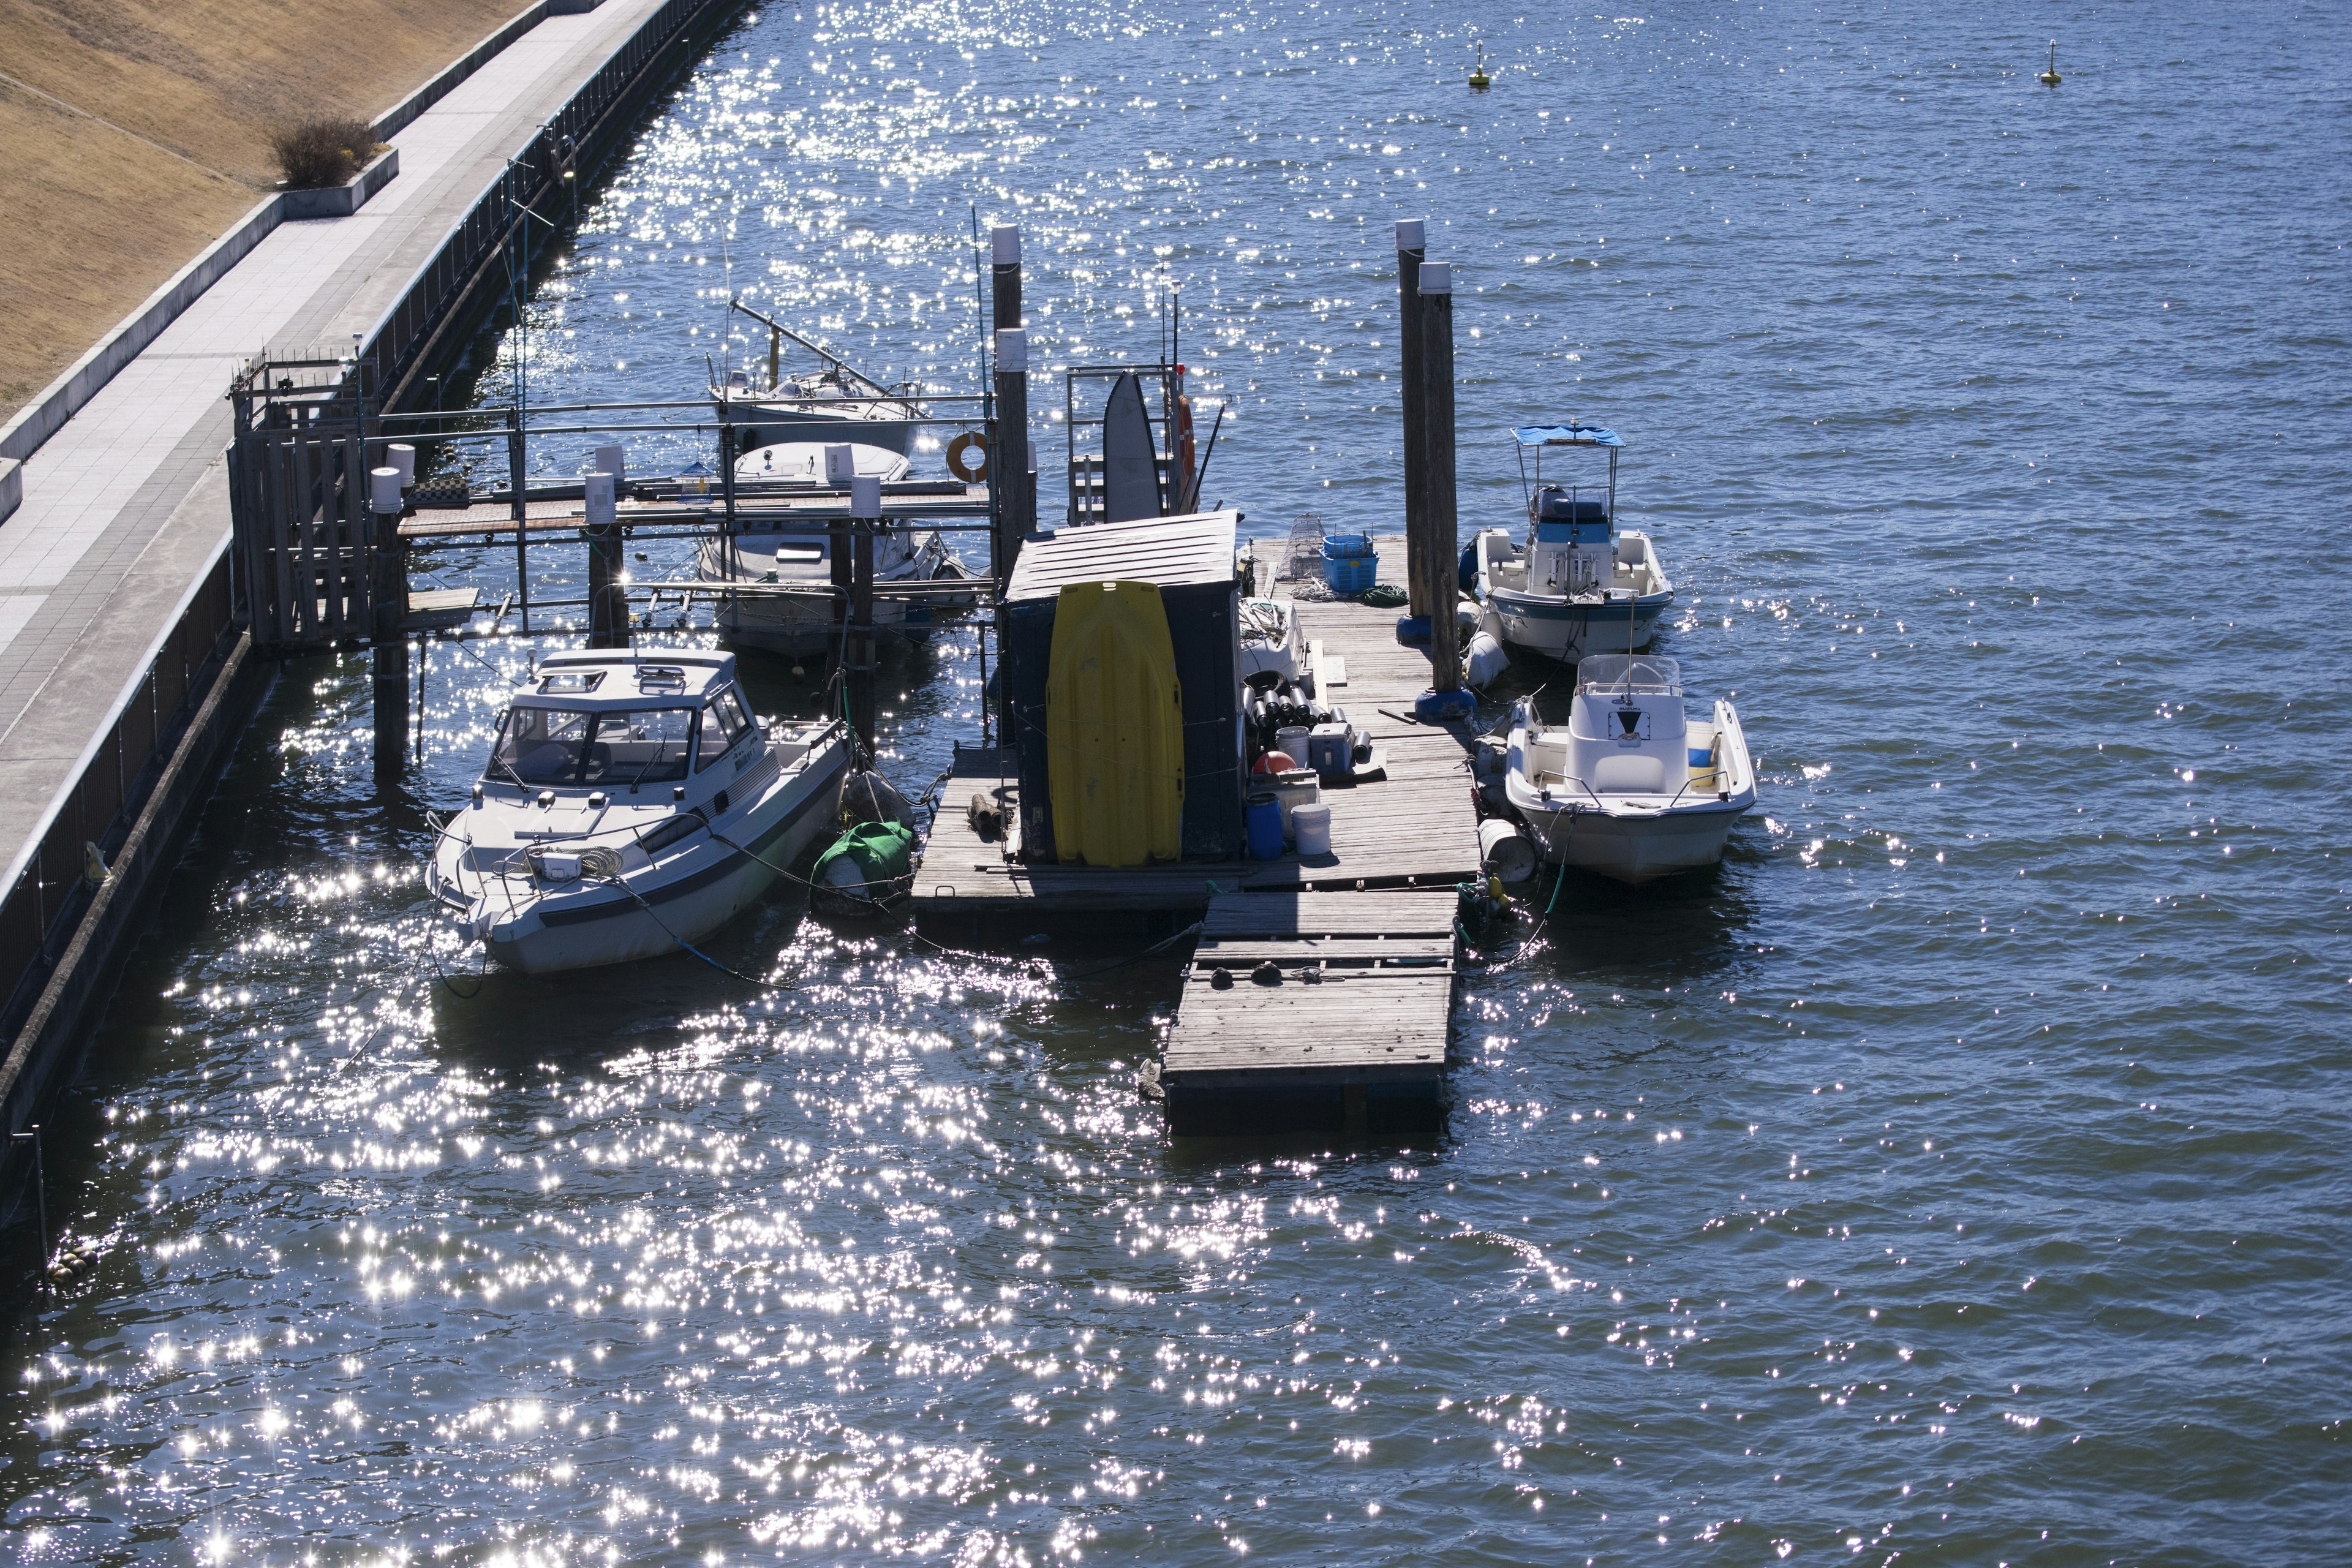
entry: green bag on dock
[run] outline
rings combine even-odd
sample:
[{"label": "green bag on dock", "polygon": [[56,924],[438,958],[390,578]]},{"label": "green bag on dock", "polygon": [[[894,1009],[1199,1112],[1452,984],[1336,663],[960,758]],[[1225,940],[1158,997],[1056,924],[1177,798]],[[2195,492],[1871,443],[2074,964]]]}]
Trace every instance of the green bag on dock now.
[{"label": "green bag on dock", "polygon": [[894,884],[910,875],[914,835],[909,827],[895,823],[864,823],[847,829],[817,858],[812,880],[820,888],[844,895],[878,900],[891,891]]}]

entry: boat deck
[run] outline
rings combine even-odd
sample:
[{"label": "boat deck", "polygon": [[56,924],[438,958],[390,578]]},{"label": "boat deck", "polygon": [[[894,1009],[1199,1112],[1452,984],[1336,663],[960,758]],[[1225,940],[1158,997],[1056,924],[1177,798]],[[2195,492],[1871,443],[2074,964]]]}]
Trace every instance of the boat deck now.
[{"label": "boat deck", "polygon": [[[1118,868],[1022,863],[1008,858],[1005,843],[981,839],[965,810],[971,796],[1001,791],[1011,818],[1018,795],[1013,756],[1003,749],[965,748],[957,753],[915,882],[917,919],[956,928],[1115,911],[1201,913],[1217,890],[1269,891],[1452,888],[1477,871],[1476,818],[1467,761],[1473,731],[1469,724],[1423,725],[1412,720],[1412,700],[1430,685],[1426,654],[1394,641],[1396,612],[1339,601],[1303,603],[1298,613],[1305,637],[1319,649],[1325,681],[1318,694],[1345,708],[1351,723],[1368,733],[1387,764],[1381,779],[1323,789],[1320,799],[1331,808],[1331,854],[1308,858],[1289,851],[1276,860],[1190,861]],[[1381,539],[1381,581],[1401,580],[1402,539]]]}]

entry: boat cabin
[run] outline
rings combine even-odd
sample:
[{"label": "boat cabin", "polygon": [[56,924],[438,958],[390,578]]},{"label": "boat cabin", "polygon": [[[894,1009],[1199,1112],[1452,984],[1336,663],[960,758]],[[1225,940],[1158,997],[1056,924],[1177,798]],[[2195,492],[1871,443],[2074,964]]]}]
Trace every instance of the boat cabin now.
[{"label": "boat cabin", "polygon": [[1528,762],[1532,782],[1541,786],[1580,786],[1596,795],[1678,795],[1690,776],[1689,727],[1677,661],[1662,656],[1588,655],[1578,666],[1578,683],[1563,724],[1555,704],[1536,703],[1537,729],[1528,741]]},{"label": "boat cabin", "polygon": [[544,810],[660,813],[710,804],[722,813],[730,791],[740,795],[751,772],[771,773],[761,762],[788,766],[807,745],[797,738],[771,746],[740,687],[732,654],[669,650],[647,658],[594,649],[551,655],[540,661],[533,684],[515,696],[499,726],[476,799],[536,804]]}]

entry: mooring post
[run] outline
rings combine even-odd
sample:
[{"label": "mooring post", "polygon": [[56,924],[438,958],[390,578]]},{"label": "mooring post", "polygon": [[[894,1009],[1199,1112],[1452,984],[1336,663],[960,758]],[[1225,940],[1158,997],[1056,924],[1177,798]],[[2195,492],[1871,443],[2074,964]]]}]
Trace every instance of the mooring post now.
[{"label": "mooring post", "polygon": [[1031,489],[1027,481],[1027,363],[1025,330],[1012,327],[995,332],[995,438],[989,460],[989,479],[997,522],[993,557],[997,585],[1001,589],[1009,579],[1023,540],[1034,527]]},{"label": "mooring post", "polygon": [[1427,511],[1424,479],[1426,426],[1423,376],[1422,310],[1419,279],[1425,253],[1425,221],[1402,218],[1395,223],[1400,301],[1402,436],[1407,563],[1408,615],[1418,616],[1429,614],[1426,562]]},{"label": "mooring post", "polygon": [[370,470],[370,596],[373,611],[373,697],[375,768],[380,776],[396,775],[404,765],[407,748],[409,658],[403,623],[406,616],[406,570],[399,527],[404,503],[399,468],[388,465]]},{"label": "mooring post", "polygon": [[992,574],[999,588],[1008,580],[1021,539],[1034,527],[1034,509],[1024,483],[1027,411],[1025,333],[1024,330],[1022,237],[1018,225],[1002,225],[992,227],[992,325],[996,360],[992,388],[996,425],[987,463],[992,519]]},{"label": "mooring post", "polygon": [[1003,225],[992,227],[992,327],[995,330],[1018,329],[1024,325],[1022,316],[1022,256],[1021,233],[1017,225]]},{"label": "mooring post", "polygon": [[[846,684],[851,659],[847,630],[856,619],[851,607],[854,581],[851,513],[856,510],[852,504],[829,521],[826,552],[829,580],[832,587],[833,637],[824,653],[836,662],[836,678]],[[855,468],[853,447],[835,443],[824,447],[824,469],[828,489],[845,491],[852,486]]]},{"label": "mooring post", "polygon": [[874,598],[876,538],[882,526],[881,480],[877,475],[859,475],[850,480],[850,500],[853,558],[849,612],[848,673],[851,722],[865,755],[873,756],[875,746],[877,665]]},{"label": "mooring post", "polygon": [[1442,694],[1461,691],[1457,619],[1457,528],[1452,277],[1450,264],[1423,262],[1419,270],[1422,342],[1423,403],[1426,431],[1423,468],[1425,564],[1424,578],[1429,594],[1430,639],[1433,691]]},{"label": "mooring post", "polygon": [[[590,543],[590,576],[592,612],[592,647],[625,648],[634,643],[626,579],[624,531],[617,520],[617,503],[625,487],[625,457],[619,444],[607,444],[595,448],[593,470],[588,477],[585,508]],[[605,480],[599,492],[598,479]]]}]

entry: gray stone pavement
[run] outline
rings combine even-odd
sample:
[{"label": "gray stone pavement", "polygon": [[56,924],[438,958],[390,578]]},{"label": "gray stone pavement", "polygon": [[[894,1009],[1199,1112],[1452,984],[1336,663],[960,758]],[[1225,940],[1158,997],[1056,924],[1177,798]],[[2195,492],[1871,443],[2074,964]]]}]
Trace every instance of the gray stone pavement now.
[{"label": "gray stone pavement", "polygon": [[179,611],[227,547],[230,526],[225,450],[231,432],[227,384],[239,362],[266,349],[283,357],[349,352],[354,331],[370,337],[518,149],[593,75],[663,0],[606,0],[595,11],[543,19],[395,136],[402,173],[353,216],[282,223],[23,464],[24,505],[0,526],[0,846],[10,887],[32,855],[41,832],[171,631]]}]

